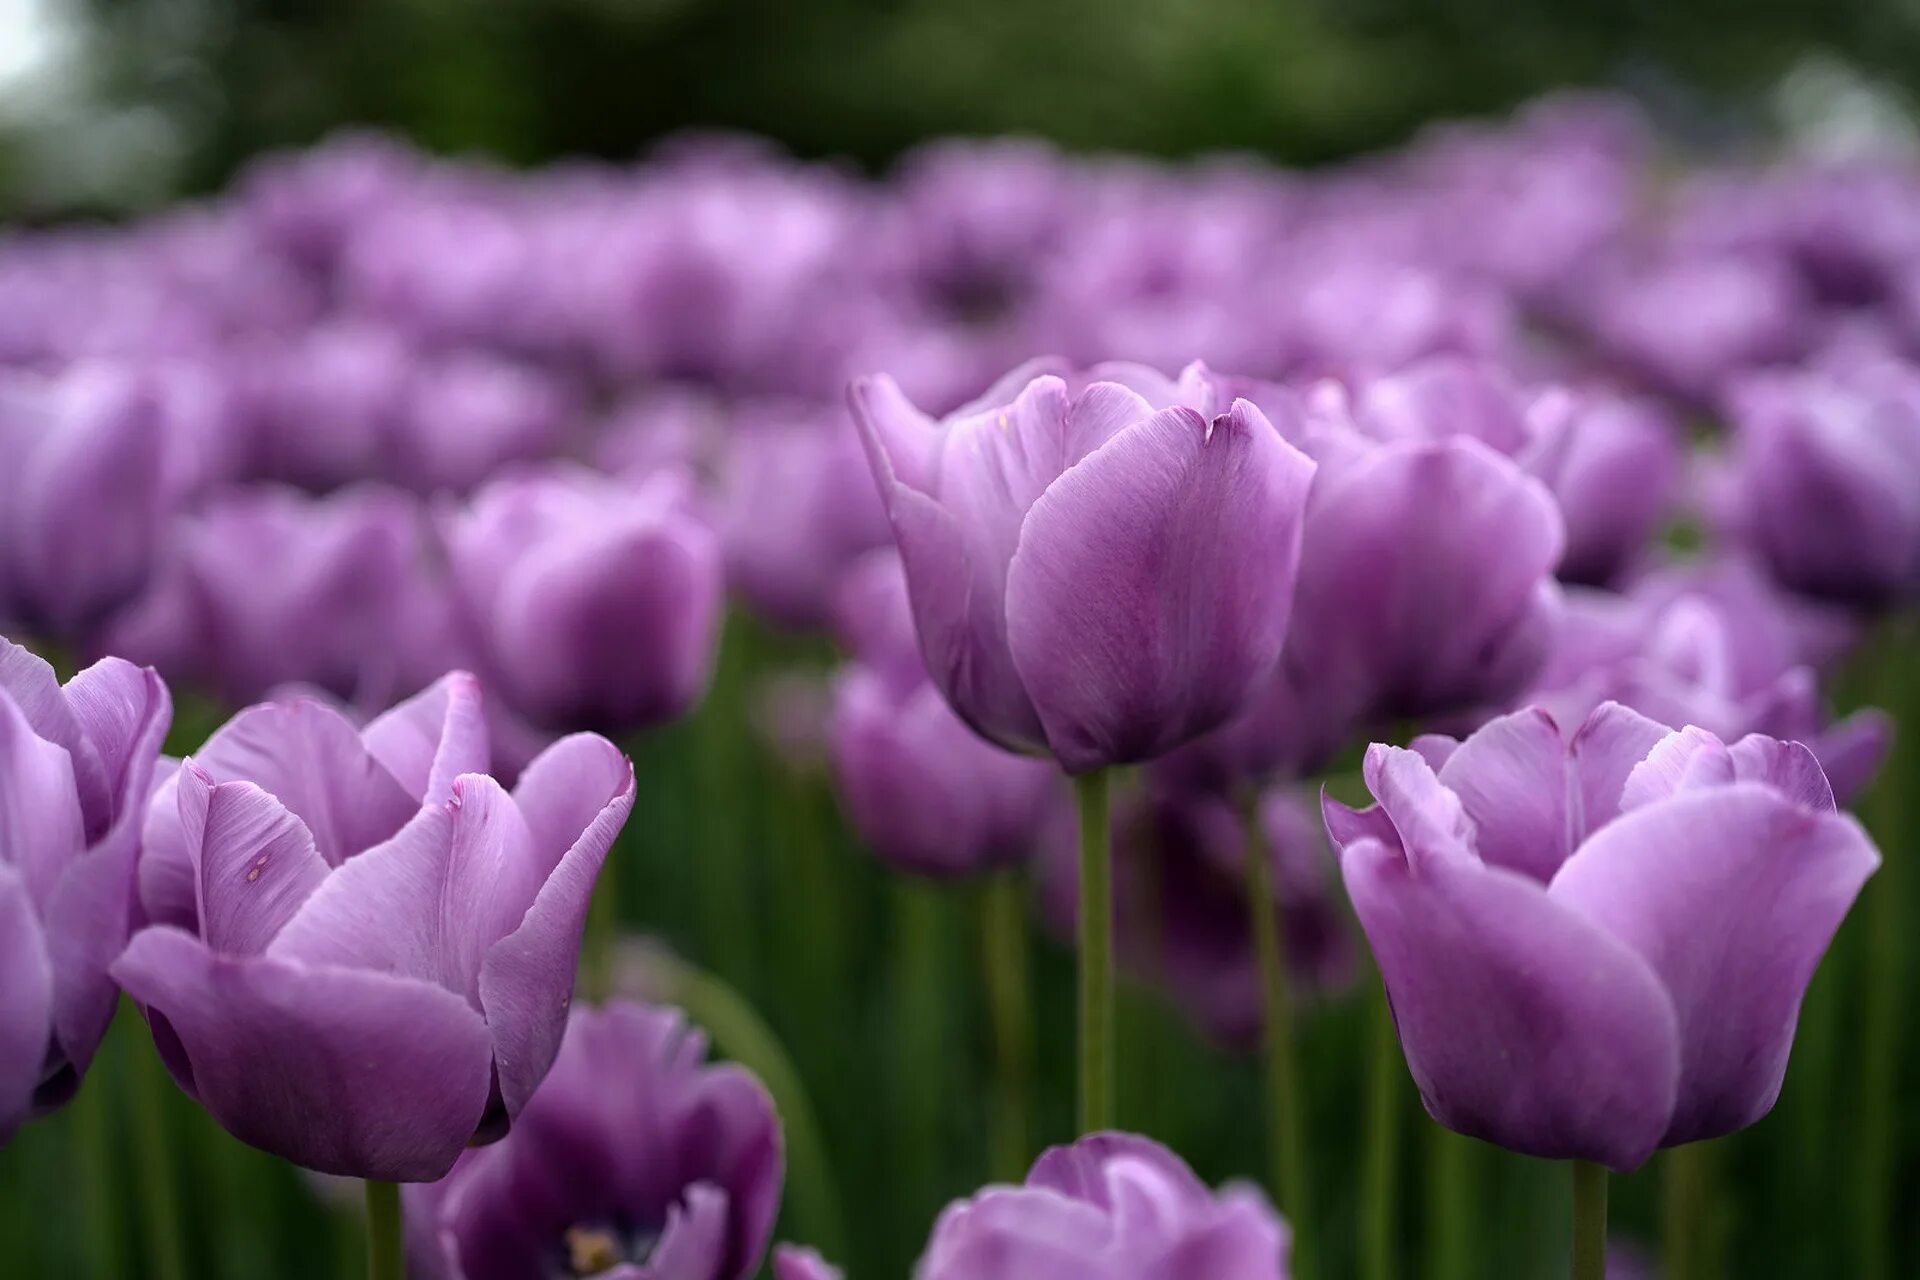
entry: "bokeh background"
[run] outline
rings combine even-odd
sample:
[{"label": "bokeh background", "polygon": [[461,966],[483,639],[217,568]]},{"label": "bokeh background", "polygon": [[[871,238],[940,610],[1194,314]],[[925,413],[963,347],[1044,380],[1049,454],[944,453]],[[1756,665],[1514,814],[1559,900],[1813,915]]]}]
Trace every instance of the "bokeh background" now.
[{"label": "bokeh background", "polygon": [[[1549,90],[1599,87],[1636,100],[1676,159],[1802,149],[1840,153],[1908,146],[1920,79],[1920,4],[1905,0],[1630,0],[1449,0],[594,0],[0,0],[0,221],[32,225],[124,218],[221,189],[262,152],[309,145],[346,126],[386,129],[432,151],[530,166],[577,154],[626,160],[685,130],[749,131],[806,158],[835,158],[873,174],[930,137],[1021,133],[1088,150],[1180,156],[1235,149],[1294,166],[1323,165],[1407,141],[1434,120],[1500,115]],[[719,975],[786,1046],[827,1136],[843,1237],[820,1242],[863,1278],[903,1275],[940,1205],[987,1179],[991,1051],[976,966],[977,891],[934,889],[888,872],[858,850],[822,778],[785,763],[760,732],[767,670],[827,667],[830,648],[737,618],[728,625],[714,688],[694,719],[632,743],[642,779],[620,887],[624,918]],[[186,1151],[187,1251],[207,1278],[349,1276],[361,1265],[359,1228],[316,1187],[233,1141],[131,1063],[151,1051],[123,1017],[86,1093],[67,1116],[25,1129],[0,1165],[0,1220],[10,1275],[67,1276],[106,1264],[140,1276],[141,1223],[93,1217],[79,1185],[130,1183],[137,1168],[79,1166],[83,1127],[165,1126]],[[1851,1113],[1848,1062],[1797,1063],[1778,1117],[1718,1149],[1709,1247],[1729,1275],[1840,1275],[1852,1202],[1838,1173],[1851,1146],[1873,1132],[1911,1152],[1913,1116]],[[1156,995],[1124,991],[1121,1124],[1170,1140],[1210,1182],[1261,1171],[1256,1063],[1207,1044]],[[1360,1004],[1314,1010],[1308,1086],[1324,1129],[1317,1150],[1326,1275],[1350,1274],[1357,1152],[1329,1118],[1358,1114]],[[1487,1275],[1551,1275],[1565,1246],[1565,1187],[1527,1163],[1487,1149],[1470,1237]],[[1036,943],[1037,1059],[1061,1067],[1071,1052],[1072,974],[1064,951]],[[1624,1241],[1654,1239],[1663,1201],[1658,1164],[1618,1186],[1614,1221]],[[1035,1134],[1057,1140],[1070,1130],[1069,1072],[1047,1070],[1035,1101]],[[1861,963],[1854,922],[1816,991],[1850,1021],[1845,977]],[[189,750],[226,711],[186,692],[170,751]],[[1410,1243],[1429,1230],[1422,1192],[1410,1170],[1404,1198]],[[742,1012],[723,997],[704,1012],[722,1020]],[[1796,1110],[1795,1098],[1815,1089],[1829,1102]],[[1842,685],[1843,708],[1871,695]],[[634,982],[661,981],[640,959]],[[1405,1124],[1421,1124],[1409,1089]]]}]

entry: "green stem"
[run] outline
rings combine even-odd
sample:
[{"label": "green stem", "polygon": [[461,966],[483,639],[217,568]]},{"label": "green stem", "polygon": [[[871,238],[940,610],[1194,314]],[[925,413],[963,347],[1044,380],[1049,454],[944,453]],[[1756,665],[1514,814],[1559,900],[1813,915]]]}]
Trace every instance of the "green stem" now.
[{"label": "green stem", "polygon": [[1437,1125],[1428,1126],[1426,1148],[1426,1227],[1429,1256],[1428,1276],[1435,1280],[1465,1280],[1472,1274],[1473,1242],[1473,1215],[1478,1203],[1475,1191],[1474,1149],[1470,1140]]},{"label": "green stem", "polygon": [[399,1184],[369,1180],[365,1184],[369,1280],[406,1280],[402,1234],[402,1211]]},{"label": "green stem", "polygon": [[80,1179],[84,1187],[86,1255],[91,1274],[99,1280],[117,1280],[127,1274],[120,1231],[118,1192],[114,1171],[118,1163],[110,1112],[108,1069],[105,1053],[96,1058],[91,1075],[72,1106],[73,1122],[77,1126]]},{"label": "green stem", "polygon": [[1602,1166],[1584,1161],[1575,1161],[1573,1167],[1573,1227],[1571,1280],[1606,1280],[1607,1186],[1607,1170]]},{"label": "green stem", "polygon": [[1114,1004],[1112,968],[1112,866],[1108,771],[1096,770],[1074,778],[1079,827],[1079,1132],[1088,1133],[1110,1128],[1113,1122]]},{"label": "green stem", "polygon": [[1389,1280],[1396,1274],[1395,1261],[1399,1250],[1397,1212],[1399,1131],[1402,1102],[1401,1078],[1405,1069],[1389,1005],[1383,989],[1369,1010],[1369,1069],[1365,1150],[1363,1168],[1362,1232],[1359,1249],[1364,1280]]},{"label": "green stem", "polygon": [[992,1166],[995,1179],[1019,1183],[1030,1160],[1029,1116],[1034,1030],[1029,983],[1028,928],[1023,877],[1018,871],[1006,871],[989,878],[981,897],[982,957],[997,1072],[996,1102],[992,1133]]},{"label": "green stem", "polygon": [[692,1021],[708,1031],[719,1054],[753,1070],[768,1091],[782,1120],[789,1171],[787,1196],[794,1210],[796,1233],[833,1258],[844,1257],[838,1193],[816,1114],[799,1075],[780,1041],[746,999],[720,978],[678,957],[665,955],[655,958],[666,1000],[683,1008]]},{"label": "green stem", "polygon": [[181,1219],[172,1158],[172,1144],[166,1121],[170,1084],[164,1077],[165,1069],[149,1039],[138,1036],[145,1043],[131,1046],[132,1061],[126,1065],[133,1115],[134,1162],[137,1172],[146,1266],[157,1280],[186,1280]]},{"label": "green stem", "polygon": [[1664,1280],[1695,1280],[1700,1254],[1706,1174],[1704,1145],[1696,1143],[1668,1149],[1663,1158],[1662,1209],[1662,1273]]},{"label": "green stem", "polygon": [[1311,1185],[1307,1171],[1306,1112],[1302,1102],[1290,976],[1279,927],[1279,904],[1269,847],[1260,819],[1257,801],[1249,800],[1244,810],[1247,907],[1263,996],[1263,1037],[1270,1173],[1275,1202],[1295,1228],[1293,1274],[1302,1277],[1311,1272],[1306,1253],[1313,1240]]}]

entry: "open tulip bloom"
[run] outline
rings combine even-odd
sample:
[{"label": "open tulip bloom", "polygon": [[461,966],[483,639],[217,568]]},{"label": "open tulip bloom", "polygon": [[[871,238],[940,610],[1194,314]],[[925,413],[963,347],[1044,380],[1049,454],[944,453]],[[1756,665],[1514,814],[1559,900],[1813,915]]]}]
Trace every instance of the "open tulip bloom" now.
[{"label": "open tulip bloom", "polygon": [[1324,810],[1353,902],[1378,963],[1406,1059],[1430,1115],[1450,1129],[1524,1153],[1631,1171],[1659,1148],[1721,1136],[1750,1125],[1771,1109],[1782,1083],[1801,1000],[1820,957],[1879,857],[1859,823],[1837,811],[1826,779],[1807,747],[1751,734],[1730,746],[1698,727],[1673,731],[1615,703],[1604,703],[1568,738],[1546,713],[1531,708],[1494,720],[1464,741],[1423,737],[1410,749],[1372,745],[1363,772],[1378,805],[1360,812],[1328,800]]},{"label": "open tulip bloom", "polygon": [[527,1104],[561,1046],[589,896],[602,863],[633,802],[633,768],[611,743],[588,733],[563,739],[532,762],[511,794],[488,776],[485,725],[472,677],[459,674],[360,733],[316,703],[277,720],[255,714],[247,730],[209,743],[209,766],[185,760],[172,787],[194,895],[191,925],[157,924],[138,932],[111,972],[147,1013],[160,1054],[180,1085],[238,1138],[313,1170],[387,1182],[437,1179],[471,1142],[498,1137]]}]

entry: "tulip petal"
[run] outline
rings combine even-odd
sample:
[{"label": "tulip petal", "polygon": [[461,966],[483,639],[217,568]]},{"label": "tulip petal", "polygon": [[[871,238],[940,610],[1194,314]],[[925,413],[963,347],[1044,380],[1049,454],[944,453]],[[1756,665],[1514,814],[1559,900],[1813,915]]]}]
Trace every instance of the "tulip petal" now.
[{"label": "tulip petal", "polygon": [[137,807],[147,799],[158,753],[172,719],[172,704],[167,688],[156,673],[117,658],[106,658],[81,671],[65,687],[65,700],[85,740],[100,763],[109,801],[109,810],[89,818],[90,837],[103,837],[108,813],[117,814]]},{"label": "tulip petal", "polygon": [[13,868],[0,861],[0,971],[6,978],[0,985],[0,1144],[4,1144],[31,1111],[52,1038],[53,971],[43,938],[41,926],[25,884]]},{"label": "tulip petal", "polygon": [[1671,729],[1617,702],[1607,702],[1594,709],[1574,735],[1570,747],[1578,777],[1580,813],[1573,837],[1576,848],[1585,835],[1612,820],[1621,810],[1621,797],[1627,778]]},{"label": "tulip petal", "polygon": [[1434,1119],[1452,1129],[1532,1156],[1596,1160],[1622,1172],[1639,1166],[1653,1150],[1668,1126],[1678,1086],[1679,1043],[1674,1010],[1652,968],[1639,954],[1517,872],[1450,860],[1430,860],[1415,872],[1391,848],[1364,841],[1346,848],[1341,862],[1349,891],[1384,978],[1408,1066]]},{"label": "tulip petal", "polygon": [[1733,756],[1717,736],[1697,727],[1690,726],[1663,737],[1629,775],[1621,793],[1620,809],[1623,814],[1688,790],[1727,785],[1735,779]]},{"label": "tulip petal", "polygon": [[1757,781],[1782,794],[1792,803],[1815,812],[1834,812],[1837,807],[1833,790],[1814,752],[1800,742],[1785,742],[1758,734],[1750,734],[1734,744],[1729,750],[1735,777],[1743,781]]},{"label": "tulip petal", "polygon": [[86,845],[83,816],[77,796],[71,757],[62,747],[39,736],[12,698],[0,695],[0,849],[19,872],[35,902],[44,908],[59,880]]},{"label": "tulip petal", "polygon": [[758,1258],[750,1266],[727,1268],[716,1267],[716,1261],[727,1256],[729,1205],[726,1190],[704,1180],[686,1185],[678,1202],[670,1206],[656,1249],[647,1263],[630,1268],[632,1280],[678,1280],[682,1277],[711,1275],[720,1280],[747,1275],[757,1268]]},{"label": "tulip petal", "polygon": [[1363,778],[1378,801],[1378,809],[1390,822],[1396,838],[1388,844],[1402,851],[1416,871],[1432,860],[1472,860],[1476,833],[1459,797],[1441,783],[1433,769],[1418,752],[1379,743],[1370,744],[1363,761]]},{"label": "tulip petal", "polygon": [[1718,1136],[1748,1125],[1770,1110],[1782,1082],[1800,1003],[1814,969],[1858,891],[1880,861],[1870,841],[1851,817],[1810,812],[1757,784],[1739,783],[1678,794],[1625,814],[1596,833],[1564,866],[1549,890],[1558,904],[1591,920],[1645,957],[1670,994],[1679,1019],[1681,1074],[1677,1106],[1661,1141],[1664,1146]]},{"label": "tulip petal", "polygon": [[936,423],[911,403],[891,377],[880,375],[855,379],[849,388],[849,405],[855,417],[869,461],[883,497],[894,482],[924,493],[931,489],[935,463],[944,437]]},{"label": "tulip petal", "polygon": [[[547,878],[518,929],[490,947],[480,968],[479,995],[493,1038],[500,1093],[509,1117],[517,1116],[549,1069],[559,1048],[571,1000],[588,904],[602,864],[631,810],[636,789],[631,766],[624,763],[618,790],[606,798]],[[558,793],[542,794],[557,782],[541,781],[529,806],[553,815],[561,810]],[[558,779],[542,769],[542,761],[566,748],[568,755],[586,752],[586,747],[568,745],[583,739],[566,739],[533,763],[522,786],[538,773]]]},{"label": "tulip petal", "polygon": [[243,781],[255,782],[305,824],[322,858],[336,868],[358,852],[387,839],[412,816],[418,804],[364,744],[356,727],[336,710],[310,698],[292,702],[259,704],[242,711],[210,737],[192,760],[216,782]]},{"label": "tulip petal", "polygon": [[1142,1270],[1140,1280],[1182,1280],[1203,1276],[1211,1280],[1278,1280],[1291,1274],[1287,1267],[1291,1233],[1261,1195],[1244,1187],[1229,1188],[1221,1192],[1221,1204],[1206,1227],[1189,1231]]},{"label": "tulip petal", "polygon": [[487,728],[479,684],[471,674],[456,670],[373,720],[360,734],[368,751],[409,794],[428,804],[442,804],[451,798],[454,779],[464,773],[486,772],[490,762]]},{"label": "tulip petal", "polygon": [[1239,400],[1231,413],[1209,422],[1188,408],[1168,409],[1128,428],[1061,476],[1031,507],[1008,573],[1006,595],[1008,637],[1016,668],[1040,716],[1052,752],[1070,772],[1154,757],[1229,719],[1272,677],[1286,629],[1312,462],[1281,439],[1253,406]]},{"label": "tulip petal", "polygon": [[212,785],[206,775],[188,763],[178,782],[178,803],[190,853],[199,868],[197,909],[200,936],[215,953],[238,956],[261,953],[327,877],[329,870],[305,827],[277,800],[249,782]]},{"label": "tulip petal", "polygon": [[1458,796],[1468,818],[1476,825],[1476,847],[1483,861],[1517,871],[1545,884],[1572,851],[1569,799],[1571,773],[1567,746],[1551,716],[1537,708],[1531,708],[1489,721],[1453,751],[1437,775],[1439,782]]},{"label": "tulip petal", "polygon": [[140,932],[113,969],[114,975],[156,1022],[156,1042],[163,1033],[177,1046],[189,1089],[235,1137],[318,1172],[389,1181],[428,1181],[444,1175],[470,1140],[486,1109],[490,1084],[488,1036],[484,1023],[462,999],[434,986],[375,973],[293,963],[267,956],[223,957],[181,930],[163,927]]}]

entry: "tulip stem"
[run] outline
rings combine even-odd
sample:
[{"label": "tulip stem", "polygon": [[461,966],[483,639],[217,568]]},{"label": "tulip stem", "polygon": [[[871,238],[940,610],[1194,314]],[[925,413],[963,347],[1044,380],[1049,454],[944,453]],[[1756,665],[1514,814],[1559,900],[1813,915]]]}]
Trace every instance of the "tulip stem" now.
[{"label": "tulip stem", "polygon": [[396,1183],[367,1180],[365,1186],[368,1244],[368,1280],[404,1280],[405,1271],[402,1235],[402,1212],[399,1187]]},{"label": "tulip stem", "polygon": [[171,1142],[167,1126],[168,1087],[162,1077],[166,1069],[146,1036],[133,1037],[148,1042],[131,1046],[132,1063],[125,1063],[125,1076],[129,1082],[133,1115],[134,1150],[148,1267],[156,1280],[183,1280],[187,1274],[183,1258],[183,1240]]},{"label": "tulip stem", "polygon": [[1306,1112],[1302,1103],[1288,962],[1279,932],[1279,906],[1269,846],[1261,823],[1257,801],[1250,797],[1244,810],[1246,874],[1244,878],[1251,931],[1260,974],[1263,1002],[1263,1042],[1271,1183],[1276,1203],[1293,1225],[1295,1233],[1293,1275],[1304,1276],[1311,1270],[1304,1256],[1312,1240],[1311,1187],[1308,1179],[1305,1133]]},{"label": "tulip stem", "polygon": [[1032,1014],[1029,981],[1027,922],[1023,878],[1017,870],[993,874],[984,887],[981,903],[984,975],[994,1043],[997,1074],[997,1094],[992,1140],[994,1177],[1007,1182],[1020,1182],[1029,1162],[1029,1101],[1033,1046]]},{"label": "tulip stem", "polygon": [[1573,1165],[1573,1201],[1572,1280],[1606,1280],[1607,1185],[1607,1171],[1603,1166],[1585,1161],[1575,1161]]},{"label": "tulip stem", "polygon": [[1100,768],[1074,778],[1079,831],[1079,1131],[1084,1134],[1109,1129],[1113,1124],[1114,1006],[1112,967],[1112,866],[1108,771]]},{"label": "tulip stem", "polygon": [[1391,1010],[1383,989],[1369,1012],[1370,1053],[1366,1129],[1367,1142],[1362,1173],[1364,1192],[1360,1243],[1361,1273],[1365,1280],[1391,1280],[1400,1248],[1397,1230],[1398,1152],[1402,1102],[1400,1081],[1404,1068]]}]

